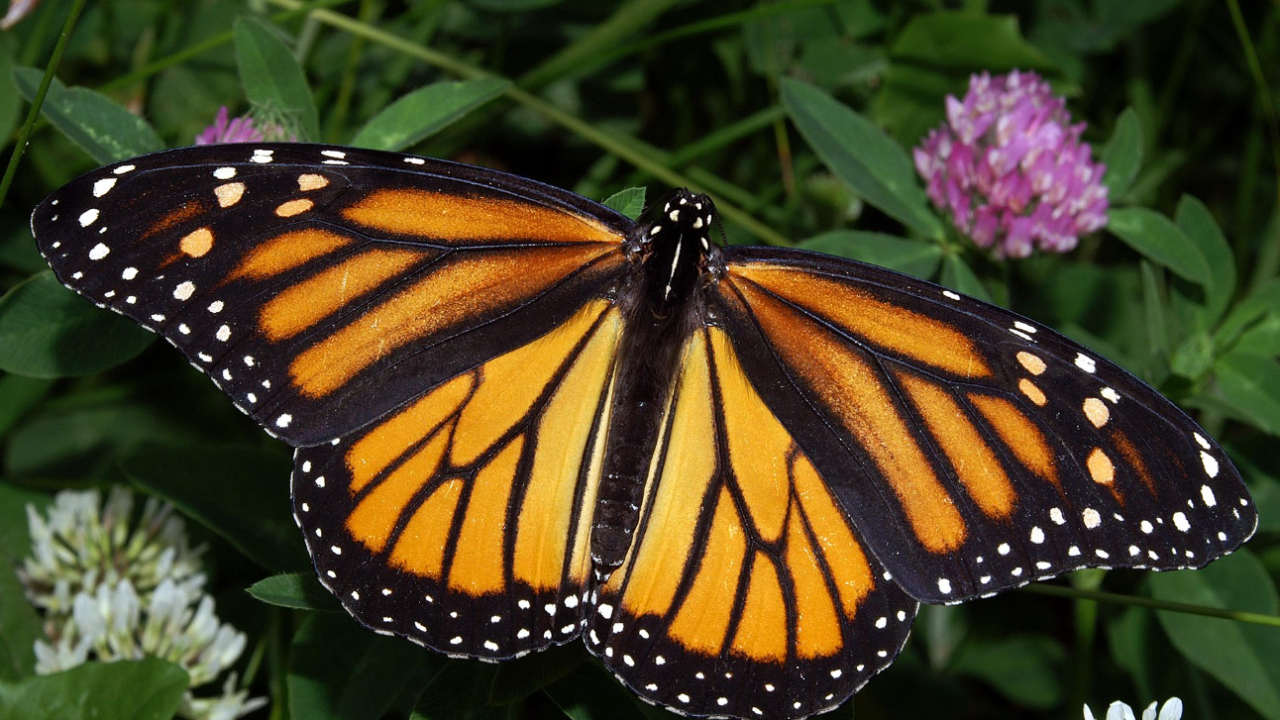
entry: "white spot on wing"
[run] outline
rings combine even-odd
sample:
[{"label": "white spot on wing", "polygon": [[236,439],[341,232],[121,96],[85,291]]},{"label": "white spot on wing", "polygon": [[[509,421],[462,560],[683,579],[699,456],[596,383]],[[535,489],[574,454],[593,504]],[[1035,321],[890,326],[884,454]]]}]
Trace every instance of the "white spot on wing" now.
[{"label": "white spot on wing", "polygon": [[1204,469],[1207,475],[1211,478],[1216,477],[1219,471],[1219,465],[1216,459],[1207,452],[1201,451],[1201,458]]},{"label": "white spot on wing", "polygon": [[1081,515],[1086,528],[1091,529],[1097,528],[1101,523],[1101,517],[1097,510],[1090,508],[1086,508]]},{"label": "white spot on wing", "polygon": [[96,181],[93,186],[93,195],[96,197],[101,197],[106,194],[115,186],[117,179],[115,178],[104,178]]},{"label": "white spot on wing", "polygon": [[89,252],[88,256],[90,260],[97,261],[106,257],[110,252],[110,248],[106,245],[102,243],[97,243]]}]

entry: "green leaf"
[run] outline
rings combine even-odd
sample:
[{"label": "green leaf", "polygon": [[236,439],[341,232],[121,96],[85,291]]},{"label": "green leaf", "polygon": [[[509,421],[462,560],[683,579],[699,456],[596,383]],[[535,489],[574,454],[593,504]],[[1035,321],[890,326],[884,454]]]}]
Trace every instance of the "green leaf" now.
[{"label": "green leaf", "polygon": [[125,317],[97,308],[60,284],[50,271],[45,271],[16,286],[0,299],[0,369],[27,376],[49,378],[92,374],[120,364],[135,357],[157,337]]},{"label": "green leaf", "polygon": [[14,132],[20,117],[21,103],[22,99],[17,89],[14,79],[14,68],[9,48],[0,48],[0,137],[9,138]]},{"label": "green leaf", "polygon": [[400,151],[417,143],[499,96],[509,88],[511,83],[505,79],[486,78],[460,82],[440,82],[420,88],[400,98],[373,117],[358,131],[351,144],[355,146],[394,151]]},{"label": "green leaf", "polygon": [[584,644],[580,642],[573,642],[562,646],[555,646],[520,659],[500,664],[492,680],[489,701],[494,704],[504,705],[516,702],[561,679],[583,664],[587,657]]},{"label": "green leaf", "polygon": [[1239,341],[1240,337],[1272,314],[1280,314],[1280,279],[1273,279],[1256,289],[1232,308],[1220,325],[1214,337],[1215,347],[1220,350],[1231,347]]},{"label": "green leaf", "polygon": [[[147,122],[103,95],[85,88],[77,87],[68,89],[59,80],[53,78],[40,113],[70,139],[102,165],[164,149],[163,142]],[[18,89],[29,102],[33,101],[43,77],[43,71],[35,68],[16,67],[13,76]]]},{"label": "green leaf", "polygon": [[940,280],[941,284],[956,291],[987,302],[992,301],[989,293],[973,271],[958,254],[946,254],[943,260],[942,274]]},{"label": "green leaf", "polygon": [[[1160,622],[1174,645],[1187,660],[1222,683],[1264,716],[1272,720],[1280,719],[1280,649],[1280,633],[1276,629],[1229,621],[1169,612],[1157,612]],[[1275,586],[1262,564],[1247,550],[1242,549],[1200,570],[1151,574],[1150,581],[1154,596],[1159,600],[1274,615],[1280,612]]]},{"label": "green leaf", "polygon": [[1274,434],[1280,434],[1280,366],[1274,358],[1233,351],[1219,360],[1215,365],[1219,388],[1222,395],[1241,416],[1264,431]]},{"label": "green leaf", "polygon": [[47,378],[35,378],[17,375],[6,375],[0,378],[0,435],[6,434],[25,414],[39,403],[53,386],[55,380]]},{"label": "green leaf", "polygon": [[1154,262],[1164,266],[1182,278],[1207,286],[1211,283],[1211,279],[1208,261],[1198,248],[1177,225],[1160,213],[1148,208],[1112,208],[1107,229],[1135,250]]},{"label": "green leaf", "polygon": [[423,683],[433,670],[445,662],[445,657],[427,651],[401,638],[379,635],[361,626],[344,614],[323,613],[310,616],[303,623],[293,640],[287,681],[292,717],[298,720],[376,720],[384,715],[401,692],[414,682]]},{"label": "green leaf", "polygon": [[505,708],[491,705],[489,701],[492,682],[497,673],[497,667],[470,660],[449,659],[445,661],[422,693],[411,715],[409,720],[505,720],[508,714]]},{"label": "green leaf", "polygon": [[163,498],[222,536],[248,557],[266,569],[277,571],[311,569],[311,564],[298,530],[291,519],[289,484],[290,462],[277,453],[246,447],[177,447],[149,444],[139,448],[121,460],[121,467],[130,480],[146,490]]},{"label": "green leaf", "polygon": [[794,123],[809,144],[828,167],[868,203],[928,237],[939,240],[943,235],[943,227],[939,219],[927,207],[925,194],[918,181],[906,151],[869,120],[842,104],[820,89],[795,80],[782,79],[782,100]]},{"label": "green leaf", "polygon": [[274,575],[264,579],[247,588],[247,592],[260,601],[274,605],[298,609],[332,612],[339,612],[343,609],[334,596],[319,583],[313,572]]},{"label": "green leaf", "polygon": [[646,187],[631,187],[614,194],[605,200],[603,204],[633,220],[637,219],[643,210],[645,205]]},{"label": "green leaf", "polygon": [[1258,433],[1226,445],[1227,453],[1248,484],[1259,519],[1258,532],[1263,533],[1280,533],[1280,453],[1275,453],[1275,438]]},{"label": "green leaf", "polygon": [[569,675],[545,688],[545,692],[560,709],[572,720],[645,720],[646,716],[637,705],[640,701],[597,663],[585,663]]},{"label": "green leaf", "polygon": [[1036,71],[1044,75],[1056,75],[1057,67],[1048,57],[1021,36],[1016,16],[988,15],[963,11],[942,11],[914,16],[897,36],[889,50],[889,64],[875,107],[876,117],[900,143],[913,145],[930,129],[944,119],[946,94],[963,96],[971,74],[986,71],[995,74],[1015,69]]},{"label": "green leaf", "polygon": [[34,674],[35,663],[34,642],[43,636],[39,616],[27,600],[16,572],[8,564],[0,565],[0,682],[21,680]]},{"label": "green leaf", "polygon": [[799,248],[843,257],[884,267],[921,278],[928,279],[934,275],[942,259],[943,252],[941,246],[933,243],[917,241],[880,233],[845,230],[828,232],[811,238],[798,244]]},{"label": "green leaf", "polygon": [[1015,703],[1039,710],[1047,710],[1061,704],[1064,692],[1063,678],[1065,653],[1060,645],[1051,638],[1043,636],[1021,636],[997,641],[982,641],[972,640],[966,643],[950,667],[953,672],[967,674],[983,680]]},{"label": "green leaf", "polygon": [[5,470],[13,476],[59,476],[92,477],[114,463],[119,456],[146,440],[187,441],[194,440],[189,428],[177,423],[154,406],[111,398],[89,397],[70,397],[53,406],[46,406],[15,428],[5,449]]},{"label": "green leaf", "polygon": [[136,661],[90,662],[59,673],[29,678],[19,683],[0,683],[0,716],[8,720],[169,720],[178,709],[189,682],[187,673],[174,663],[152,658]]},{"label": "green leaf", "polygon": [[1233,252],[1224,234],[1208,209],[1201,201],[1190,195],[1184,195],[1180,200],[1175,215],[1175,223],[1199,250],[1208,264],[1209,276],[1205,294],[1203,328],[1211,328],[1222,316],[1236,292],[1237,273]]},{"label": "green leaf", "polygon": [[236,18],[234,29],[236,59],[246,96],[257,107],[284,115],[290,130],[296,129],[299,141],[316,140],[319,136],[319,121],[313,98],[304,73],[292,51],[274,27],[256,18],[242,15]]},{"label": "green leaf", "polygon": [[1100,159],[1106,167],[1103,183],[1108,189],[1111,202],[1116,203],[1129,188],[1141,167],[1143,150],[1143,142],[1140,119],[1135,109],[1129,106],[1119,116],[1110,138],[1102,151]]}]

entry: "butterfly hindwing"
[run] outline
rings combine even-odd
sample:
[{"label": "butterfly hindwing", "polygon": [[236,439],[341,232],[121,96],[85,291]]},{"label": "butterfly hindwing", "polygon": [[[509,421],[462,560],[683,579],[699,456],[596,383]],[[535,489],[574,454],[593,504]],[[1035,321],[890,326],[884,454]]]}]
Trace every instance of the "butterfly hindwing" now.
[{"label": "butterfly hindwing", "polygon": [[479,361],[528,342],[566,320],[624,266],[619,247],[630,220],[578,196],[506,174],[457,164],[390,153],[299,144],[246,144],[189,148],[150,155],[101,168],[65,186],[37,207],[31,222],[41,250],[63,282],[96,303],[109,307],[164,335],[254,418],[293,445],[312,445],[346,434]]},{"label": "butterfly hindwing", "polygon": [[620,324],[617,310],[597,299],[550,333],[461,374],[347,438],[297,451],[293,481],[294,511],[321,578],[355,617],[374,630],[396,633],[434,649],[454,655],[492,659],[508,658],[579,637],[589,578],[589,529],[596,494]]},{"label": "butterfly hindwing", "polygon": [[795,442],[768,410],[745,376],[725,331],[712,327],[696,330],[686,346],[641,509],[640,523],[626,561],[592,597],[596,608],[588,620],[587,645],[613,673],[644,698],[686,714],[784,718],[801,717],[837,706],[897,655],[915,615],[917,603],[887,578]]},{"label": "butterfly hindwing", "polygon": [[1177,407],[1131,375],[1050,330],[1004,310],[880,268],[807,253],[729,249],[717,296],[747,373],[806,452],[880,560],[911,595],[926,602],[955,602],[1087,566],[1169,569],[1199,566],[1234,549],[1251,535],[1258,519],[1241,479],[1218,445]]}]

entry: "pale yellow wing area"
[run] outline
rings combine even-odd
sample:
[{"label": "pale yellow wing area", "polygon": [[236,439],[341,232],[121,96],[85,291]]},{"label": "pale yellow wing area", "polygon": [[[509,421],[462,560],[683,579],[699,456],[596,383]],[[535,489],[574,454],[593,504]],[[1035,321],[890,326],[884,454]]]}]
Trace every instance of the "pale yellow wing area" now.
[{"label": "pale yellow wing area", "polygon": [[361,622],[451,654],[485,658],[508,658],[578,637],[587,592],[590,524],[598,486],[621,320],[612,303],[592,300],[557,329],[455,377],[352,436],[332,444],[298,450],[294,480],[295,511],[322,579]]},{"label": "pale yellow wing area", "polygon": [[762,400],[743,371],[728,335],[714,326],[693,333],[687,342],[644,497],[639,528],[625,562],[597,592],[587,646],[632,688],[649,699],[685,713],[798,718],[838,705],[898,654],[917,605],[886,577],[810,462]]}]

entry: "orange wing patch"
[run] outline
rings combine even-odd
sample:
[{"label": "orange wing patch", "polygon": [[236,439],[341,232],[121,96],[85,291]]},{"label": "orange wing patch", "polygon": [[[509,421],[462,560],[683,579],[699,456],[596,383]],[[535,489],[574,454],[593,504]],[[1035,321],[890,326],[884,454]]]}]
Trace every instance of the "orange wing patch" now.
[{"label": "orange wing patch", "polygon": [[522,199],[475,198],[414,189],[377,189],[344,210],[343,215],[352,222],[364,227],[442,242],[464,241],[509,244],[516,242],[599,243],[618,244],[623,238],[595,219],[544,206]]},{"label": "orange wing patch", "polygon": [[[969,337],[950,324],[880,300],[848,284],[813,274],[800,275],[790,268],[753,264],[732,266],[731,276],[748,280],[734,285],[751,296],[759,292],[750,289],[756,285],[821,317],[825,317],[865,341],[921,363],[967,378],[989,377],[992,371]],[[754,307],[756,298],[751,297],[750,302]]]},{"label": "orange wing patch", "polygon": [[[296,388],[306,397],[320,398],[341,387],[359,372],[399,348],[498,313],[549,288],[583,266],[611,252],[608,246],[554,247],[463,254],[442,263],[416,281],[397,286],[394,291],[362,311],[340,329],[298,355],[290,366],[290,375]],[[349,300],[338,283],[326,297],[329,303],[312,301],[330,313],[336,310],[338,297]],[[318,311],[298,309],[303,300],[300,296],[290,310],[305,319],[317,319]],[[295,330],[304,322],[286,314],[290,321],[282,324],[282,329]],[[378,273],[377,277],[401,277]]]}]

